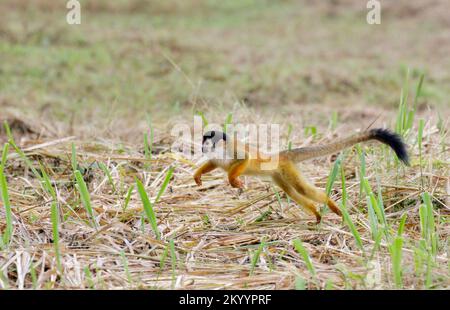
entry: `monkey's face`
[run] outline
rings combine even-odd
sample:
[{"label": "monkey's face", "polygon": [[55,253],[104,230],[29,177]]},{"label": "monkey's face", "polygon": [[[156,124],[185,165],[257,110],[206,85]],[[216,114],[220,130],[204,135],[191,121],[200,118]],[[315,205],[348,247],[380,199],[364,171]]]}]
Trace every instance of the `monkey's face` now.
[{"label": "monkey's face", "polygon": [[218,149],[220,147],[222,147],[227,140],[227,135],[224,133],[220,131],[208,131],[203,135],[202,146],[202,152],[205,154],[215,153]]}]

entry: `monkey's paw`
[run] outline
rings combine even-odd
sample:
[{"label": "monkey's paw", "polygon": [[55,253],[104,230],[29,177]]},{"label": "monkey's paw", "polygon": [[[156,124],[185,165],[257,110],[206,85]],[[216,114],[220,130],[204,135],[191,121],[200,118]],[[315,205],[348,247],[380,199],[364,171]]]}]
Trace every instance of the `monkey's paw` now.
[{"label": "monkey's paw", "polygon": [[321,215],[317,213],[316,215],[315,213],[316,219],[316,224],[320,224],[321,223],[321,219],[322,219]]},{"label": "monkey's paw", "polygon": [[201,177],[200,176],[196,176],[195,178],[194,176],[195,183],[199,186],[203,185],[202,184]]},{"label": "monkey's paw", "polygon": [[230,180],[230,183],[232,187],[241,189],[244,188],[244,183],[238,179],[233,179],[235,180]]}]

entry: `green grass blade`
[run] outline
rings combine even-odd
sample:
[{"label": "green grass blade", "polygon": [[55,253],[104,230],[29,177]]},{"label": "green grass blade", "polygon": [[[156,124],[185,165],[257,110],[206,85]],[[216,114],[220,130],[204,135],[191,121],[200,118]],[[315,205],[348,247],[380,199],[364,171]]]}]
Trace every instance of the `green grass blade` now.
[{"label": "green grass blade", "polygon": [[369,261],[373,260],[375,254],[378,250],[380,246],[383,234],[383,231],[380,230],[376,236],[375,235],[374,241],[374,245],[371,252]]},{"label": "green grass blade", "polygon": [[30,273],[32,285],[33,290],[34,289],[36,289],[38,284],[37,283],[37,277],[34,263],[31,263],[30,266]]},{"label": "green grass blade", "polygon": [[326,282],[325,286],[325,290],[334,290],[334,285],[332,280],[330,279],[329,278]]},{"label": "green grass blade", "polygon": [[433,264],[432,255],[428,255],[427,262],[427,266],[425,278],[425,287],[428,289],[430,289],[432,285],[432,274]]},{"label": "green grass blade", "polygon": [[228,132],[227,131],[228,126],[232,123],[232,113],[228,113],[228,114],[223,127],[224,133]]},{"label": "green grass blade", "polygon": [[422,193],[422,198],[424,205],[422,212],[426,214],[425,217],[423,214],[422,216],[425,222],[424,225],[425,231],[424,236],[427,244],[428,250],[433,257],[436,255],[438,244],[438,238],[436,237],[436,233],[435,220],[433,212],[433,207],[429,192]]},{"label": "green grass blade", "polygon": [[402,288],[403,284],[402,275],[402,256],[403,238],[401,237],[396,237],[393,241],[393,243],[389,246],[390,254],[391,252],[392,268],[394,276],[394,281],[397,288]]},{"label": "green grass blade", "polygon": [[94,227],[98,227],[96,222],[94,212],[91,203],[90,195],[86,184],[79,170],[76,170],[74,173],[77,184],[76,188],[78,189],[83,204],[88,214],[92,221]]},{"label": "green grass blade", "polygon": [[161,272],[164,267],[166,263],[167,255],[168,257],[169,247],[169,243],[165,248],[163,254],[161,255],[159,267],[160,269]]},{"label": "green grass blade", "polygon": [[208,126],[208,122],[203,112],[199,111],[198,110],[197,115],[199,115],[202,119],[203,128],[207,126]]},{"label": "green grass blade", "polygon": [[427,213],[428,227],[430,233],[435,231],[435,227],[433,211],[433,206],[431,202],[430,195],[428,192],[426,192],[422,194],[423,201],[427,209]]},{"label": "green grass blade", "polygon": [[272,190],[275,194],[277,201],[278,204],[280,208],[281,211],[283,207],[283,206],[281,197],[278,191],[273,187],[272,186]]},{"label": "green grass blade", "polygon": [[140,180],[136,179],[137,188],[141,198],[143,205],[144,210],[147,217],[155,234],[157,239],[160,239],[160,233],[157,224],[156,216],[154,210],[153,211],[153,206],[149,199],[144,187],[144,186]]},{"label": "green grass blade", "polygon": [[6,167],[7,155],[8,155],[9,147],[9,143],[5,143],[3,148],[1,160],[0,164],[2,167]]},{"label": "green grass blade", "polygon": [[174,169],[173,167],[170,167],[166,175],[162,185],[161,186],[156,198],[154,202],[156,204],[159,200],[162,195],[166,189],[169,183],[173,173]]},{"label": "green grass blade", "polygon": [[24,160],[26,164],[32,172],[36,178],[42,182],[43,181],[41,176],[37,170],[33,165],[26,155],[16,144],[10,130],[8,123],[5,120],[4,124],[5,130],[7,134],[8,138],[8,142],[10,146],[11,145],[22,160]]},{"label": "green grass blade", "polygon": [[378,176],[377,179],[377,201],[379,212],[380,213],[382,222],[385,226],[385,230],[388,231],[388,224],[386,218],[384,207],[384,203],[383,201],[381,185]]},{"label": "green grass blade", "polygon": [[403,235],[405,225],[407,217],[407,215],[408,214],[404,213],[400,221],[400,223],[398,229],[397,236],[400,237]]},{"label": "green grass blade", "polygon": [[342,207],[345,208],[346,208],[347,204],[347,190],[346,185],[345,174],[343,165],[340,165],[341,184],[342,190]]},{"label": "green grass blade", "polygon": [[309,255],[307,251],[304,247],[302,243],[299,239],[295,239],[293,242],[294,247],[297,252],[301,255],[307,267],[307,268],[313,277],[315,277],[316,273],[316,271],[313,265]]},{"label": "green grass blade", "polygon": [[359,179],[360,179],[359,194],[359,203],[361,204],[363,197],[363,189],[364,191],[363,184],[363,180],[365,179],[366,175],[366,167],[365,154],[363,150],[362,149],[360,144],[357,144],[356,147],[357,152],[360,160]]},{"label": "green grass blade", "polygon": [[298,290],[306,290],[306,286],[307,284],[305,279],[299,276],[298,275],[295,279],[295,289]]},{"label": "green grass blade", "polygon": [[129,269],[129,265],[128,260],[123,250],[121,250],[120,253],[120,255],[126,276],[129,284],[132,285],[133,282],[131,274]]},{"label": "green grass blade", "polygon": [[259,260],[261,253],[262,252],[266,245],[266,244],[263,240],[258,247],[258,248],[253,256],[251,260],[251,264],[250,275],[252,275],[256,266],[259,261]]},{"label": "green grass blade", "polygon": [[[342,154],[338,156],[336,160],[328,177],[326,187],[326,192],[327,196],[330,196],[331,190],[334,183],[340,170],[340,167],[343,156],[342,157]],[[328,209],[326,208],[326,204],[324,204],[324,209],[324,210]]]},{"label": "green grass blade", "polygon": [[357,245],[360,250],[364,253],[364,249],[361,237],[359,233],[356,228],[356,227],[352,221],[350,216],[348,212],[345,208],[341,208],[342,214],[343,214],[344,222],[346,223],[355,239]]},{"label": "green grass blade", "polygon": [[429,233],[428,230],[427,210],[426,206],[422,204],[419,208],[419,215],[420,223],[421,235],[424,240],[426,240]]},{"label": "green grass blade", "polygon": [[330,173],[327,181],[326,188],[326,192],[328,196],[330,195],[332,187],[337,177],[337,173],[338,174],[341,162],[341,154],[336,160]]},{"label": "green grass blade", "polygon": [[58,269],[62,276],[62,269],[60,253],[59,236],[59,214],[57,204],[56,202],[52,202],[51,207],[51,216],[52,228],[53,242],[56,260]]},{"label": "green grass blade", "polygon": [[386,219],[383,211],[380,207],[376,198],[373,192],[372,192],[368,195],[368,199],[369,199],[374,210],[376,215],[377,215],[378,221],[380,224],[384,225],[384,226],[386,230],[387,224]]},{"label": "green grass blade", "polygon": [[43,181],[44,187],[44,188],[52,197],[54,201],[58,201],[57,200],[56,192],[52,185],[50,180],[44,168],[41,163],[39,163]]},{"label": "green grass blade", "polygon": [[100,167],[107,177],[110,184],[113,190],[113,192],[116,192],[116,188],[112,177],[110,172],[107,166],[102,162],[100,162],[99,165]]},{"label": "green grass blade", "polygon": [[[4,174],[4,164],[6,164],[6,159],[4,162],[2,158],[2,163],[0,166],[0,194],[5,210],[6,229],[2,236],[2,244],[4,248],[9,245],[13,233],[12,212],[11,205],[6,177]],[[5,149],[7,152],[7,144],[5,144],[3,151],[5,154]]]},{"label": "green grass blade", "polygon": [[84,269],[84,271],[88,286],[90,289],[94,289],[94,283],[92,274],[88,266],[87,265]]},{"label": "green grass blade", "polygon": [[372,239],[375,240],[378,235],[378,222],[373,206],[369,197],[368,196],[367,201],[368,208],[369,222],[371,230]]},{"label": "green grass blade", "polygon": [[125,211],[126,211],[127,208],[129,204],[133,190],[134,190],[134,185],[131,185],[128,190],[126,196],[122,210]]}]

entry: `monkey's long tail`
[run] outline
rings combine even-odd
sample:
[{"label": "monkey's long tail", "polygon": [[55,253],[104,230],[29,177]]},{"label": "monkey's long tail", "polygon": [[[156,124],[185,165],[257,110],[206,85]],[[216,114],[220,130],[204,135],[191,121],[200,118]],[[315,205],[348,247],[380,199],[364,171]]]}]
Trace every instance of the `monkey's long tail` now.
[{"label": "monkey's long tail", "polygon": [[376,128],[345,138],[336,141],[325,145],[306,147],[293,149],[289,151],[284,151],[279,154],[285,156],[289,159],[295,162],[298,162],[317,157],[332,154],[349,147],[361,142],[372,140],[376,140],[389,146],[393,149],[399,159],[407,165],[409,165],[408,155],[406,145],[398,134],[394,133],[387,129]]}]

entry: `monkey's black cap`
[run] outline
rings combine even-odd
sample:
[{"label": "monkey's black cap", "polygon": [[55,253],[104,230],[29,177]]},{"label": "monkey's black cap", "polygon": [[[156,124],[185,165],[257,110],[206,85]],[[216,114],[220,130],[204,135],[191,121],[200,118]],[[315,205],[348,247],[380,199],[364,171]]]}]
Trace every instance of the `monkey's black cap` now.
[{"label": "monkey's black cap", "polygon": [[204,133],[202,141],[202,152],[205,153],[206,151],[205,145],[204,145],[207,140],[208,142],[208,140],[212,142],[212,146],[211,147],[213,151],[215,147],[218,142],[222,140],[225,141],[227,141],[227,135],[224,133],[220,131],[214,131],[216,130],[212,131],[209,131],[205,133]]}]

